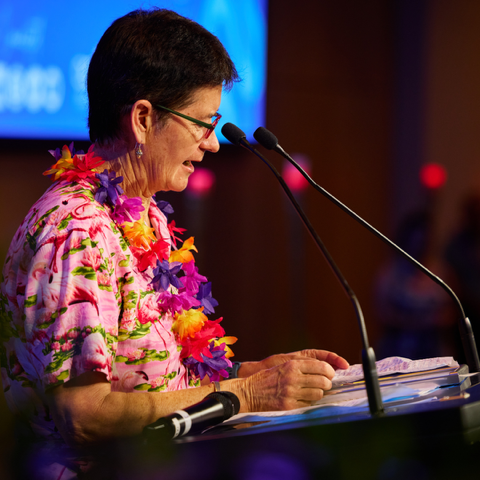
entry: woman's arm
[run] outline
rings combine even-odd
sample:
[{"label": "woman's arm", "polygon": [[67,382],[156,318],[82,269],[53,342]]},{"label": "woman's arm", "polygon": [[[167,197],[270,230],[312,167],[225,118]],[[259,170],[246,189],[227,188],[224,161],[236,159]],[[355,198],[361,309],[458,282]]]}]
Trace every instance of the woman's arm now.
[{"label": "woman's arm", "polygon": [[[199,402],[206,396],[213,391],[213,384],[200,387],[167,392],[136,393],[112,392],[110,384],[103,373],[95,372],[87,372],[57,387],[51,389],[46,396],[52,417],[60,433],[67,443],[73,446],[87,446],[91,444],[114,438],[133,436],[141,433],[144,427],[162,417],[170,414],[177,410]],[[234,385],[242,380],[232,381],[228,388],[238,396],[244,406],[246,402],[240,390]]]},{"label": "woman's arm", "polygon": [[[96,372],[87,372],[57,387],[52,388],[46,395],[52,417],[59,431],[67,443],[73,446],[86,446],[114,438],[126,437],[140,434],[145,426],[175,411],[199,402],[214,389],[212,385],[169,392],[133,393],[112,392],[110,383],[106,379],[104,374]],[[233,392],[239,398],[242,412],[254,411],[287,410],[307,406],[323,397],[323,392],[331,388],[331,381],[335,372],[330,364],[315,357],[306,355],[301,352],[270,357],[261,362],[250,362],[256,365],[257,372],[245,378],[226,380],[221,383],[222,390]],[[258,364],[263,364],[265,368],[258,370]]]}]

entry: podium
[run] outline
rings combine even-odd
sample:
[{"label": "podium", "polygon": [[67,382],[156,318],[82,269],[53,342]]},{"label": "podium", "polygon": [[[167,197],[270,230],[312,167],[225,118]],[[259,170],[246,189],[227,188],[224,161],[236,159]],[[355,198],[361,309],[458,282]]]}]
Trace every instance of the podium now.
[{"label": "podium", "polygon": [[425,402],[421,399],[402,406],[386,406],[384,417],[371,417],[367,407],[348,413],[348,408],[331,408],[331,413],[296,415],[289,420],[278,419],[233,427],[217,426],[199,436],[182,438],[174,448],[179,456],[221,459],[219,470],[212,468],[210,478],[230,478],[233,469],[241,472],[240,479],[273,478],[396,479],[480,479],[480,384],[476,384],[460,392],[458,387],[442,388],[438,400]]}]

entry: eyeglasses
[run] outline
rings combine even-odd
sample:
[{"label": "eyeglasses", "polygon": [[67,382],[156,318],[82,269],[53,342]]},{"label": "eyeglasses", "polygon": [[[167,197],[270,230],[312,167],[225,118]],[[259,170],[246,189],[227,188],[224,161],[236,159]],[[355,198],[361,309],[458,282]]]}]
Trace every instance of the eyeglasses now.
[{"label": "eyeglasses", "polygon": [[156,108],[160,108],[165,110],[173,114],[181,117],[201,126],[207,129],[203,138],[208,139],[211,134],[214,130],[222,116],[218,112],[214,116],[214,120],[212,124],[207,123],[186,115],[168,108],[160,105],[156,105]]}]

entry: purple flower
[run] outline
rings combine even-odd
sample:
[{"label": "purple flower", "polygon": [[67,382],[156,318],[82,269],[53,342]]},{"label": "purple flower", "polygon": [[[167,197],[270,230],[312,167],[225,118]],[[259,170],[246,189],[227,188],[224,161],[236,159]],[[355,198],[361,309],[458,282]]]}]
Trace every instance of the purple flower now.
[{"label": "purple flower", "polygon": [[198,274],[198,269],[195,265],[194,259],[193,261],[183,264],[182,270],[186,273],[182,280],[185,286],[187,293],[191,295],[195,295],[198,291],[200,283],[208,281],[205,276]]},{"label": "purple flower", "polygon": [[122,188],[118,184],[123,181],[123,177],[119,176],[117,177],[115,172],[110,172],[110,174],[106,168],[102,173],[96,173],[96,177],[100,180],[100,185],[95,195],[95,200],[102,204],[108,199],[111,205],[116,205],[119,195],[122,195],[124,193]]},{"label": "purple flower", "polygon": [[199,287],[198,292],[195,298],[200,301],[200,305],[204,307],[204,313],[207,315],[215,313],[214,307],[218,306],[218,301],[212,297],[211,288],[211,282],[206,283],[202,283]]},{"label": "purple flower", "polygon": [[112,213],[112,218],[120,224],[127,222],[131,222],[135,220],[139,220],[141,217],[141,212],[144,211],[144,207],[142,204],[141,199],[137,197],[131,198],[121,195],[118,199],[113,212]]},{"label": "purple flower", "polygon": [[166,291],[171,284],[173,286],[178,289],[183,288],[184,286],[180,279],[177,278],[176,275],[180,270],[183,264],[179,262],[175,262],[169,263],[166,259],[161,262],[157,259],[157,267],[153,271],[154,277],[151,283],[154,289],[158,292]]},{"label": "purple flower", "polygon": [[156,199],[154,199],[158,207],[166,217],[168,220],[168,215],[174,213],[174,210],[169,202],[162,200],[156,201]]},{"label": "purple flower", "polygon": [[183,361],[185,365],[190,367],[194,374],[202,379],[202,381],[206,374],[213,381],[218,381],[229,376],[225,368],[231,367],[232,363],[229,359],[225,358],[225,344],[222,344],[216,347],[213,340],[208,347],[212,356],[211,358],[201,353],[200,354],[204,362],[200,362],[191,356],[187,358]]}]

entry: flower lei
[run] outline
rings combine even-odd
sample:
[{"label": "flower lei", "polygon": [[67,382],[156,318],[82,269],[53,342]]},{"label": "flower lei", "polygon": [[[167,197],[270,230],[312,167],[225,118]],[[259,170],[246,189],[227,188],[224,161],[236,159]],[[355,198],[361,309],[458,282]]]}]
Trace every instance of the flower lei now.
[{"label": "flower lei", "polygon": [[[106,169],[100,174],[93,171],[105,162],[99,157],[94,157],[93,144],[85,155],[82,150],[76,153],[72,142],[69,147],[48,151],[55,157],[56,162],[51,169],[42,174],[51,176],[52,181],[63,180],[70,182],[80,182],[85,181],[96,187],[95,200],[109,207],[111,217],[116,223],[137,259],[139,271],[145,271],[149,266],[153,268],[152,288],[158,293],[158,307],[164,313],[170,313],[174,318],[172,330],[182,348],[180,356],[183,363],[195,377],[203,379],[207,374],[211,381],[218,381],[222,377],[228,377],[226,367],[232,367],[232,362],[228,359],[234,355],[229,346],[237,341],[236,337],[226,336],[224,330],[219,324],[223,318],[213,321],[208,319],[205,315],[214,313],[214,308],[219,304],[212,296],[210,283],[205,276],[199,274],[191,250],[197,252],[193,236],[184,241],[181,247],[177,249],[177,240],[181,240],[175,233],[181,234],[186,230],[176,227],[174,220],[168,224],[171,244],[162,238],[157,240],[154,234],[154,228],[150,228],[140,221],[141,213],[144,209],[140,198],[130,198],[125,195],[120,185],[124,178]],[[166,216],[174,211],[168,202],[160,201],[156,203]],[[174,248],[169,255],[170,245]],[[183,271],[183,277],[177,276]]]}]

